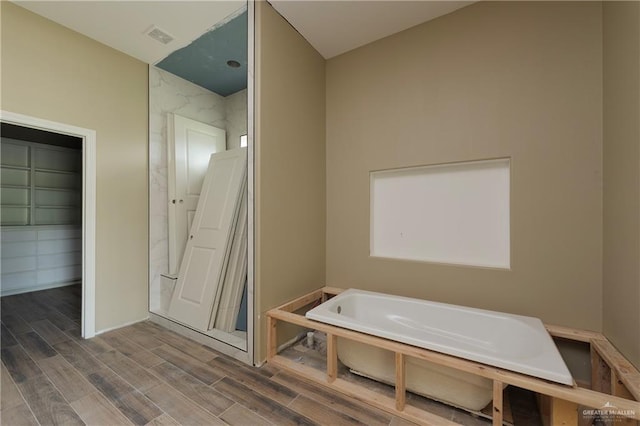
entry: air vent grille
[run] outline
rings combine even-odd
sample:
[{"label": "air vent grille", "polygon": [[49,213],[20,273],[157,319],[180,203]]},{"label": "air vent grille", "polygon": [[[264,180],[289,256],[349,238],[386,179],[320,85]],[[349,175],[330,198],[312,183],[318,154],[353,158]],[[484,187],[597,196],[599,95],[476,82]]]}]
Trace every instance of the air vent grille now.
[{"label": "air vent grille", "polygon": [[152,38],[161,43],[166,45],[173,41],[174,37],[169,34],[165,31],[155,26],[151,26],[146,32],[147,35]]}]

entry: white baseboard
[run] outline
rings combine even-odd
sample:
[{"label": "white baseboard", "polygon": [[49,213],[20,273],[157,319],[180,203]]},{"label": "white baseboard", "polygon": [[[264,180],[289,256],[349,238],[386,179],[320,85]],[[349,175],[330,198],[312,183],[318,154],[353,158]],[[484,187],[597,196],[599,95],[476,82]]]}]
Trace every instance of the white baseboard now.
[{"label": "white baseboard", "polygon": [[37,291],[45,290],[62,287],[74,285],[81,284],[81,281],[74,281],[70,282],[66,281],[64,282],[52,283],[48,284],[35,286],[25,287],[10,289],[2,289],[0,292],[1,297],[8,296]]},{"label": "white baseboard", "polygon": [[136,320],[112,327],[100,330],[95,332],[95,336],[102,334],[122,328],[141,322],[148,320],[150,320],[148,316],[141,319]]},{"label": "white baseboard", "polygon": [[240,349],[222,341],[218,340],[211,336],[198,332],[164,317],[157,313],[150,312],[150,321],[151,321],[192,340],[209,347],[244,363],[251,365],[253,365],[253,362],[250,358],[247,351]]}]

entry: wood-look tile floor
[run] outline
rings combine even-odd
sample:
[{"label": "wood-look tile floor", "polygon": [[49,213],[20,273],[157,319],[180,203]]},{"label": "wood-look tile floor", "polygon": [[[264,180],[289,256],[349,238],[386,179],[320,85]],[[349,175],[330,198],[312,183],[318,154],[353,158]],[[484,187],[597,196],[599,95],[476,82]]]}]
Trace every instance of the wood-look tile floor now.
[{"label": "wood-look tile floor", "polygon": [[252,368],[150,322],[143,322],[85,340],[80,338],[80,285],[1,298],[1,377],[0,418],[3,425],[179,425],[384,425],[401,426],[409,423],[389,414],[330,391],[272,367]]}]

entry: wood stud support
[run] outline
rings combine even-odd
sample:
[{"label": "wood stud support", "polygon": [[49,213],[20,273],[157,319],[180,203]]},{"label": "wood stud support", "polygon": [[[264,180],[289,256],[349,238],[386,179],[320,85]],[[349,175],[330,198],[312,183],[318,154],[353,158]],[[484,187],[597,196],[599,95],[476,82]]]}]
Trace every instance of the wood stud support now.
[{"label": "wood stud support", "polygon": [[578,424],[578,404],[557,398],[552,398],[550,410],[551,424],[553,426],[560,426],[565,425],[570,426],[574,426]]},{"label": "wood stud support", "polygon": [[[608,386],[611,393],[615,395],[614,386],[618,386],[619,381],[633,397],[628,399],[640,400],[640,373],[627,359],[622,356],[608,340],[604,339],[598,339],[591,342],[592,351],[595,351],[603,364],[609,369],[609,376],[604,378],[610,379]],[[614,385],[614,374],[616,379]]]},{"label": "wood stud support", "polygon": [[337,369],[338,365],[337,352],[337,336],[331,334],[327,334],[327,381],[330,383],[334,382],[337,377]]},{"label": "wood stud support", "polygon": [[399,411],[403,411],[405,407],[406,401],[406,363],[405,356],[401,353],[395,352],[395,372],[396,378],[395,385],[395,389],[396,409]]},{"label": "wood stud support", "polygon": [[608,394],[611,394],[611,369],[605,362],[594,347],[592,346],[590,350],[591,354],[591,388],[596,391]]},{"label": "wood stud support", "polygon": [[267,359],[269,360],[273,358],[277,353],[277,319],[267,315]]},{"label": "wood stud support", "polygon": [[493,384],[493,410],[492,414],[493,422],[493,426],[501,426],[503,422],[503,383],[494,379]]},{"label": "wood stud support", "polygon": [[612,395],[618,396],[627,399],[634,399],[632,394],[622,382],[619,377],[615,371],[611,371],[611,391]]}]

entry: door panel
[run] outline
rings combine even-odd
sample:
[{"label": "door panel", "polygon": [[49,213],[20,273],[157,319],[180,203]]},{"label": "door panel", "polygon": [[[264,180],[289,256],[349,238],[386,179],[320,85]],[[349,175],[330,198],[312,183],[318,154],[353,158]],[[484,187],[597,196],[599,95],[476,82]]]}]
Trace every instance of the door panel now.
[{"label": "door panel", "polygon": [[247,277],[248,211],[247,202],[247,181],[245,180],[242,186],[242,194],[236,223],[227,267],[225,273],[220,299],[219,307],[212,319],[213,322],[212,327],[229,333],[235,331],[244,289],[246,285]]},{"label": "door panel", "polygon": [[202,247],[193,247],[188,258],[186,260],[188,263],[185,268],[185,273],[183,281],[183,285],[180,296],[183,300],[199,305],[203,303],[204,292],[205,288],[202,284],[210,273],[216,259],[216,250]]},{"label": "door panel", "polygon": [[207,332],[213,311],[214,316],[220,298],[225,262],[230,249],[232,232],[243,192],[243,183],[246,178],[247,163],[246,148],[239,149],[212,154],[202,188],[200,198],[185,250],[184,259],[181,264],[176,285],[169,308],[169,315],[175,319],[200,330]]},{"label": "door panel", "polygon": [[211,153],[221,152],[226,149],[226,131],[218,128],[171,113],[168,118],[168,134],[169,138],[168,153],[169,237],[169,274],[178,273],[189,231],[191,227]]}]

